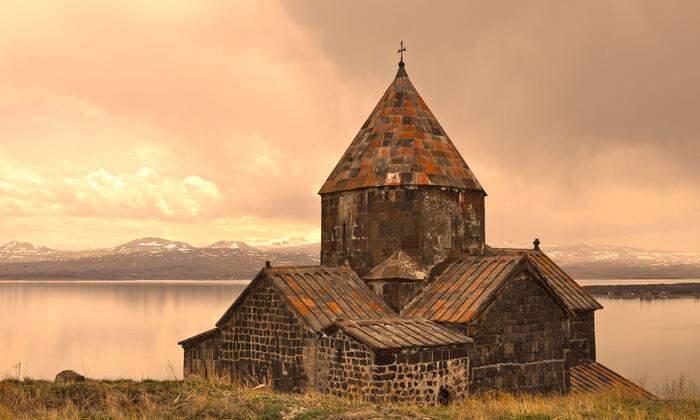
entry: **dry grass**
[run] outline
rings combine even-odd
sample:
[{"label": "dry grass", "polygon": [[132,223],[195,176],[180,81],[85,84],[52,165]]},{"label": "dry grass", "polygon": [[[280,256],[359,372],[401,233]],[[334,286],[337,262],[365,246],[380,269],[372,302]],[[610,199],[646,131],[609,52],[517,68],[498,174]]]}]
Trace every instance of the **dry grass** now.
[{"label": "dry grass", "polygon": [[433,418],[438,419],[461,418],[488,419],[567,419],[590,418],[613,419],[623,418],[642,419],[700,418],[700,397],[692,393],[687,382],[681,381],[669,386],[665,398],[657,401],[640,400],[630,396],[616,393],[572,396],[517,396],[498,394],[474,396],[445,407],[422,407],[406,405],[377,405],[315,394],[291,395],[251,389],[234,385],[176,381],[91,381],[69,385],[57,385],[49,381],[23,380],[0,380],[0,418],[202,418],[283,419],[352,418],[365,420],[376,418]]}]

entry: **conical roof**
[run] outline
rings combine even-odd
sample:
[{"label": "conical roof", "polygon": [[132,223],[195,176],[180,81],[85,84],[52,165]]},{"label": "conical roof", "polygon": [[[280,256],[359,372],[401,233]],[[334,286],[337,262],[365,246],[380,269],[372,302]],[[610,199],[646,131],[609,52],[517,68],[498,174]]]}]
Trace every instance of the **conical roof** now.
[{"label": "conical roof", "polygon": [[435,117],[416,90],[401,64],[396,76],[320,190],[320,194],[371,187],[407,185],[420,186],[441,186],[467,190],[484,191],[482,187]]}]

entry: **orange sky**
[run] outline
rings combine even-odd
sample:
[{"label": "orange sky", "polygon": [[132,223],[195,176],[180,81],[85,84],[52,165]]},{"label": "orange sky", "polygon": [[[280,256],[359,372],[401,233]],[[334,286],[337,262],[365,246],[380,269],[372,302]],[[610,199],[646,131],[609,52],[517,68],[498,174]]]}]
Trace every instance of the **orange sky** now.
[{"label": "orange sky", "polygon": [[141,236],[160,236],[202,245],[222,239],[259,241],[286,236],[319,240],[320,199],[315,194],[395,74],[397,41],[407,41],[407,73],[487,191],[487,240],[526,242],[538,235],[545,244],[609,244],[700,251],[700,59],[696,51],[700,32],[700,4],[695,2],[599,1],[577,2],[441,2],[439,7],[421,1],[381,2],[234,2],[169,0],[132,2],[0,2],[0,241],[21,240],[59,248],[110,246]]}]

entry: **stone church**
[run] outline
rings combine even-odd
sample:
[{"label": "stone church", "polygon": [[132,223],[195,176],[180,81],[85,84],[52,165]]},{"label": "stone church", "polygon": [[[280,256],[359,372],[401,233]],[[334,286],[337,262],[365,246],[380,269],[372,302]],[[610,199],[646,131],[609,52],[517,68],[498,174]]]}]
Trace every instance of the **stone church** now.
[{"label": "stone church", "polygon": [[593,391],[613,387],[651,398],[649,393],[597,362],[593,319],[602,306],[539,249],[539,240],[535,240],[533,249],[492,248],[485,243],[485,190],[413,85],[401,60],[396,76],[320,190],[322,213],[321,266],[271,266],[267,263],[211,330],[182,341],[185,376],[266,385],[276,390],[298,392],[310,389],[342,396],[355,396],[373,401],[444,403],[472,392],[496,389],[512,392],[568,393]]}]

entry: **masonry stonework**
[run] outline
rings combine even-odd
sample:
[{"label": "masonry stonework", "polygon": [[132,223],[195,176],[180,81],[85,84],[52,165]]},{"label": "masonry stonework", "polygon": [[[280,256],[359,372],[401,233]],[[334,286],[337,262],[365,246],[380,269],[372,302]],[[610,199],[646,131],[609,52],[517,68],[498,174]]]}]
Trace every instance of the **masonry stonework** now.
[{"label": "masonry stonework", "polygon": [[313,358],[306,359],[304,354],[315,347],[315,336],[298,318],[267,280],[259,282],[256,288],[234,314],[221,325],[222,337],[222,368],[228,371],[231,378],[238,381],[256,384],[268,382],[275,390],[300,392],[306,389],[308,380],[314,376],[313,368],[308,366],[305,361],[313,362]]},{"label": "masonry stonework", "polygon": [[566,314],[549,293],[527,272],[521,272],[500,293],[479,319],[466,327],[466,335],[474,340],[470,357],[471,366],[470,385],[471,390],[498,389],[507,391],[532,392],[565,392],[568,381],[565,368],[564,341]]},{"label": "masonry stonework", "polygon": [[403,250],[414,258],[418,264],[425,268],[429,268],[441,261],[453,252],[479,252],[484,242],[484,195],[482,191],[458,190],[436,187],[423,186],[419,187],[391,187],[369,188],[331,193],[322,196],[322,229],[321,264],[335,266],[343,264],[347,258],[352,269],[362,276],[397,250]]},{"label": "masonry stonework", "polygon": [[376,351],[340,331],[331,336],[320,339],[318,345],[318,365],[319,369],[318,386],[319,391],[339,396],[349,396],[375,402],[402,402],[434,404],[445,398],[449,399],[466,395],[468,387],[469,361],[467,345]]},{"label": "masonry stonework", "polygon": [[569,323],[567,355],[567,362],[570,367],[584,363],[596,362],[595,337],[595,327],[594,316],[595,312],[591,310],[586,311],[577,311],[574,317],[569,319]]},{"label": "masonry stonework", "polygon": [[411,281],[407,281],[399,279],[389,280],[374,281],[368,284],[376,294],[384,300],[390,308],[399,313],[403,308],[420,290],[423,286],[423,282]]},{"label": "masonry stonework", "polygon": [[184,354],[185,352],[183,372],[184,377],[196,377],[207,380],[214,381],[220,379],[222,374],[220,356],[220,333],[218,330],[183,344]]}]

